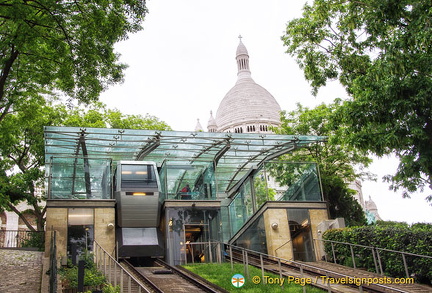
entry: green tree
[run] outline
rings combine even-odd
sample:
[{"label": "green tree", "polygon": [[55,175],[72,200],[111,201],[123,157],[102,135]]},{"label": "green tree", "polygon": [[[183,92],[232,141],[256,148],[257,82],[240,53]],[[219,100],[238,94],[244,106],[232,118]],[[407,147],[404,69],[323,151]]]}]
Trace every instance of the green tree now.
[{"label": "green tree", "polygon": [[0,123],[10,111],[16,111],[15,105],[41,94],[47,95],[62,94],[86,103],[97,99],[100,93],[111,84],[122,81],[125,65],[118,62],[119,55],[115,53],[113,47],[116,42],[126,39],[128,33],[135,32],[141,29],[140,23],[143,21],[146,10],[145,1],[138,0],[67,1],[53,1],[49,0],[29,1],[6,0],[0,3]]},{"label": "green tree", "polygon": [[[94,103],[87,109],[76,108],[72,110],[68,109],[63,105],[47,103],[40,99],[30,99],[16,106],[16,113],[12,113],[6,116],[0,126],[0,210],[5,209],[16,212],[30,230],[42,231],[44,227],[45,208],[43,204],[45,198],[43,193],[44,179],[45,174],[43,167],[45,163],[44,152],[44,141],[43,126],[49,126],[116,127],[126,126],[132,129],[146,128],[147,129],[170,130],[169,126],[164,122],[152,116],[129,115],[123,114],[116,110],[111,110],[101,103]],[[17,207],[20,202],[25,202],[31,206],[37,221],[37,226],[35,230]]]},{"label": "green tree", "polygon": [[[353,147],[346,144],[340,139],[339,132],[344,129],[335,126],[330,123],[331,118],[339,107],[339,103],[337,100],[334,104],[328,105],[321,104],[314,109],[309,109],[298,104],[295,111],[287,112],[283,112],[281,116],[281,125],[275,132],[279,134],[296,135],[309,135],[328,136],[328,141],[325,143],[317,143],[307,148],[299,150],[289,155],[285,155],[282,159],[296,162],[307,161],[317,162],[319,167],[324,197],[329,204],[330,215],[332,218],[341,217],[345,218],[347,225],[361,225],[366,224],[366,219],[360,205],[352,196],[356,193],[348,187],[348,183],[362,177],[371,177],[370,173],[362,172],[355,172],[354,165],[360,170],[367,166],[371,161],[364,152],[360,151]],[[285,184],[286,179],[283,179],[290,170],[280,170],[274,174],[278,180]]]},{"label": "green tree", "polygon": [[[30,99],[15,107],[17,112],[7,115],[0,124],[0,210],[6,209],[15,212],[30,230],[44,231],[44,223],[45,209],[42,203],[44,198],[40,196],[40,191],[44,185],[44,171],[42,167],[44,164],[44,152],[43,129],[43,125],[59,125],[66,112],[41,104],[41,99]],[[35,216],[37,225],[36,229],[33,228],[24,215],[17,207],[20,202],[25,202],[31,206]]]},{"label": "green tree", "polygon": [[[140,115],[130,115],[121,113],[118,109],[108,109],[102,102],[95,102],[85,108],[79,107],[68,111],[68,114],[62,122],[62,126],[81,127],[111,128],[122,129],[137,129],[160,130],[172,130],[170,126],[156,117],[148,114],[144,116]],[[65,111],[64,107],[62,111]]]},{"label": "green tree", "polygon": [[255,192],[256,204],[257,208],[261,207],[266,201],[274,201],[275,199],[276,191],[273,189],[268,187],[266,182],[264,178],[262,178],[258,176],[254,178],[254,188]]},{"label": "green tree", "polygon": [[[286,32],[282,38],[289,54],[295,56],[306,77],[311,83],[314,95],[328,80],[337,79],[345,87],[350,97],[340,108],[336,121],[347,126],[344,134],[351,144],[364,150],[368,150],[379,156],[394,153],[400,160],[397,172],[386,177],[393,190],[404,189],[403,196],[408,196],[411,192],[432,186],[432,24],[432,2],[428,0],[381,1],[376,0],[354,1],[328,0],[315,0],[311,5],[305,4],[302,17],[288,22]],[[428,196],[428,200],[432,200],[432,196]]]}]

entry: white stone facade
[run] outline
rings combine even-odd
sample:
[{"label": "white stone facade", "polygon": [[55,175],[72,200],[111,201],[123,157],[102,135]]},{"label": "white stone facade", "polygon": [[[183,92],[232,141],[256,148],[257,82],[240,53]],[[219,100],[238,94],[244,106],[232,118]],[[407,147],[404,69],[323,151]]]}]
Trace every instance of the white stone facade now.
[{"label": "white stone facade", "polygon": [[237,81],[233,88],[230,89],[221,102],[214,119],[212,111],[207,128],[209,132],[255,133],[271,133],[271,126],[280,126],[280,114],[281,108],[276,100],[266,89],[259,85],[252,79],[249,64],[249,56],[246,48],[240,39],[236,54],[236,59],[238,67]]}]

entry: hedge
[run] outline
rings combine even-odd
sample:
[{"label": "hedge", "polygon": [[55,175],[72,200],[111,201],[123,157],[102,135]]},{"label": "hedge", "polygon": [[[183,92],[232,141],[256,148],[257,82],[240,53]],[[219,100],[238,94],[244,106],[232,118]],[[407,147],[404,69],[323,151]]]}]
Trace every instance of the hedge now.
[{"label": "hedge", "polygon": [[[410,226],[405,223],[383,222],[374,226],[352,227],[328,230],[323,235],[323,240],[329,240],[373,247],[404,252],[421,255],[432,256],[432,225],[423,223],[414,224]],[[409,274],[419,283],[432,285],[432,259],[413,256],[405,255]],[[406,277],[402,255],[398,253],[386,251],[378,250],[382,266],[382,269],[385,275],[393,277]],[[376,272],[376,266],[379,266],[377,257],[373,258],[377,250],[369,248],[353,246],[355,263],[357,268],[363,268],[369,271]],[[336,259],[336,263],[353,267],[353,261],[350,246],[341,244],[333,243]],[[332,248],[330,242],[325,242],[325,250],[329,261],[334,262]]]}]

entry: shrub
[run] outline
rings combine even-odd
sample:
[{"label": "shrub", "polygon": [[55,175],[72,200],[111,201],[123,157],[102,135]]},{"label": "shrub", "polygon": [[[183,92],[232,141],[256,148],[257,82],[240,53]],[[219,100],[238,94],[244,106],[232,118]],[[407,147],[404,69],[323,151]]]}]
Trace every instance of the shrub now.
[{"label": "shrub", "polygon": [[[104,275],[99,271],[97,269],[94,263],[92,254],[85,254],[80,259],[85,261],[84,280],[84,286],[94,286],[94,287],[102,285],[106,283],[106,279]],[[66,284],[67,287],[72,288],[78,288],[78,266],[72,264],[69,259],[67,267],[59,269],[59,273]]]},{"label": "shrub", "polygon": [[[373,247],[422,255],[432,256],[430,251],[430,247],[432,242],[432,224],[418,223],[410,226],[406,223],[386,222],[382,221],[373,226],[353,227],[341,229],[334,229],[326,231],[323,236],[323,239]],[[428,284],[432,284],[432,259],[406,255],[405,256],[409,273],[415,278],[416,282]],[[383,271],[386,275],[394,277],[406,277],[402,254],[389,251],[379,250],[378,249]],[[374,261],[374,255],[371,248],[356,247],[353,245],[354,257],[357,267],[362,267],[372,271],[376,271],[375,266],[377,259],[376,257]],[[353,264],[351,252],[349,245],[339,244],[336,243],[332,245],[336,256],[336,262],[343,265],[352,266]],[[333,255],[331,243],[325,242],[325,249],[326,253],[333,261]]]}]

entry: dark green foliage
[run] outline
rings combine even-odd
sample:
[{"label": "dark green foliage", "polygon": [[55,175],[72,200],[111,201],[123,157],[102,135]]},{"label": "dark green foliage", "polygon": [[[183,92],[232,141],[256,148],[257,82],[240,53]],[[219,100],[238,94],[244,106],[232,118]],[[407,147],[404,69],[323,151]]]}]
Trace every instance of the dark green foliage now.
[{"label": "dark green foliage", "polygon": [[[86,254],[81,256],[81,260],[85,260],[84,281],[84,286],[91,286],[96,287],[105,284],[106,280],[105,276],[99,271],[98,271],[94,262],[92,254]],[[69,288],[78,288],[78,266],[73,266],[69,260],[67,267],[64,267],[59,270],[60,275]]]},{"label": "dark green foliage", "polygon": [[2,21],[0,29],[0,121],[18,104],[41,94],[45,95],[49,94],[56,95],[59,91],[73,99],[77,99],[85,103],[96,100],[101,92],[111,84],[121,82],[123,77],[123,71],[127,66],[118,62],[119,56],[114,50],[114,43],[127,39],[128,35],[141,29],[141,24],[147,11],[145,1],[137,0],[123,1],[119,0],[85,1],[61,1],[41,0],[39,1],[2,1],[0,15]]},{"label": "dark green foliage", "polygon": [[[374,0],[352,1],[328,0],[317,0],[305,5],[302,17],[288,22],[285,34],[282,38],[289,54],[295,57],[307,80],[311,82],[314,94],[330,80],[338,79],[350,96],[337,111],[337,115],[332,117],[334,123],[346,126],[343,134],[347,142],[356,147],[381,156],[393,153],[401,160],[396,173],[385,177],[393,190],[404,189],[403,196],[408,196],[412,192],[432,186],[432,94],[432,20],[431,16],[432,4],[431,0],[414,0],[388,1]],[[432,200],[431,194],[427,199]]]},{"label": "dark green foliage", "polygon": [[45,249],[45,232],[38,231],[36,232],[27,232],[28,237],[21,242],[21,247],[37,248],[40,251],[44,251]]},{"label": "dark green foliage", "polygon": [[[421,255],[432,256],[431,250],[432,240],[432,225],[423,223],[414,224],[410,226],[405,223],[389,222],[380,222],[373,226],[356,227],[340,229],[334,229],[326,231],[323,236],[324,240],[329,240],[381,248],[389,250],[406,252]],[[432,284],[432,259],[406,255],[406,259],[409,273],[416,281],[421,283]],[[378,250],[385,275],[395,277],[406,277],[403,261],[401,254],[389,251],[382,250]],[[374,263],[374,255],[371,248],[353,247],[355,258],[356,268],[365,268],[370,271],[376,272],[376,266],[378,266],[378,262],[376,257]],[[349,245],[339,244],[334,244],[334,247],[337,263],[349,266],[353,265],[351,253]],[[333,256],[331,244],[326,241],[325,248],[326,252],[333,262]]]},{"label": "dark green foliage", "polygon": [[[340,101],[336,100],[334,104],[326,105],[322,104],[313,109],[309,109],[298,104],[296,110],[289,112],[283,112],[281,116],[281,126],[274,131],[279,134],[298,135],[311,135],[328,136],[328,142],[324,143],[317,143],[305,149],[300,150],[281,158],[286,161],[301,162],[317,162],[319,168],[321,179],[324,198],[329,204],[330,215],[332,218],[343,217],[347,225],[366,225],[366,219],[361,207],[357,201],[353,199],[354,191],[348,188],[348,183],[360,178],[369,177],[370,174],[363,172],[356,173],[354,165],[360,166],[360,170],[371,162],[366,153],[355,148],[349,145],[342,139],[340,134],[343,130],[343,126],[332,124],[331,119],[339,105]],[[295,165],[280,165],[287,169],[280,169],[272,173],[278,181],[289,185],[293,179]]]}]

